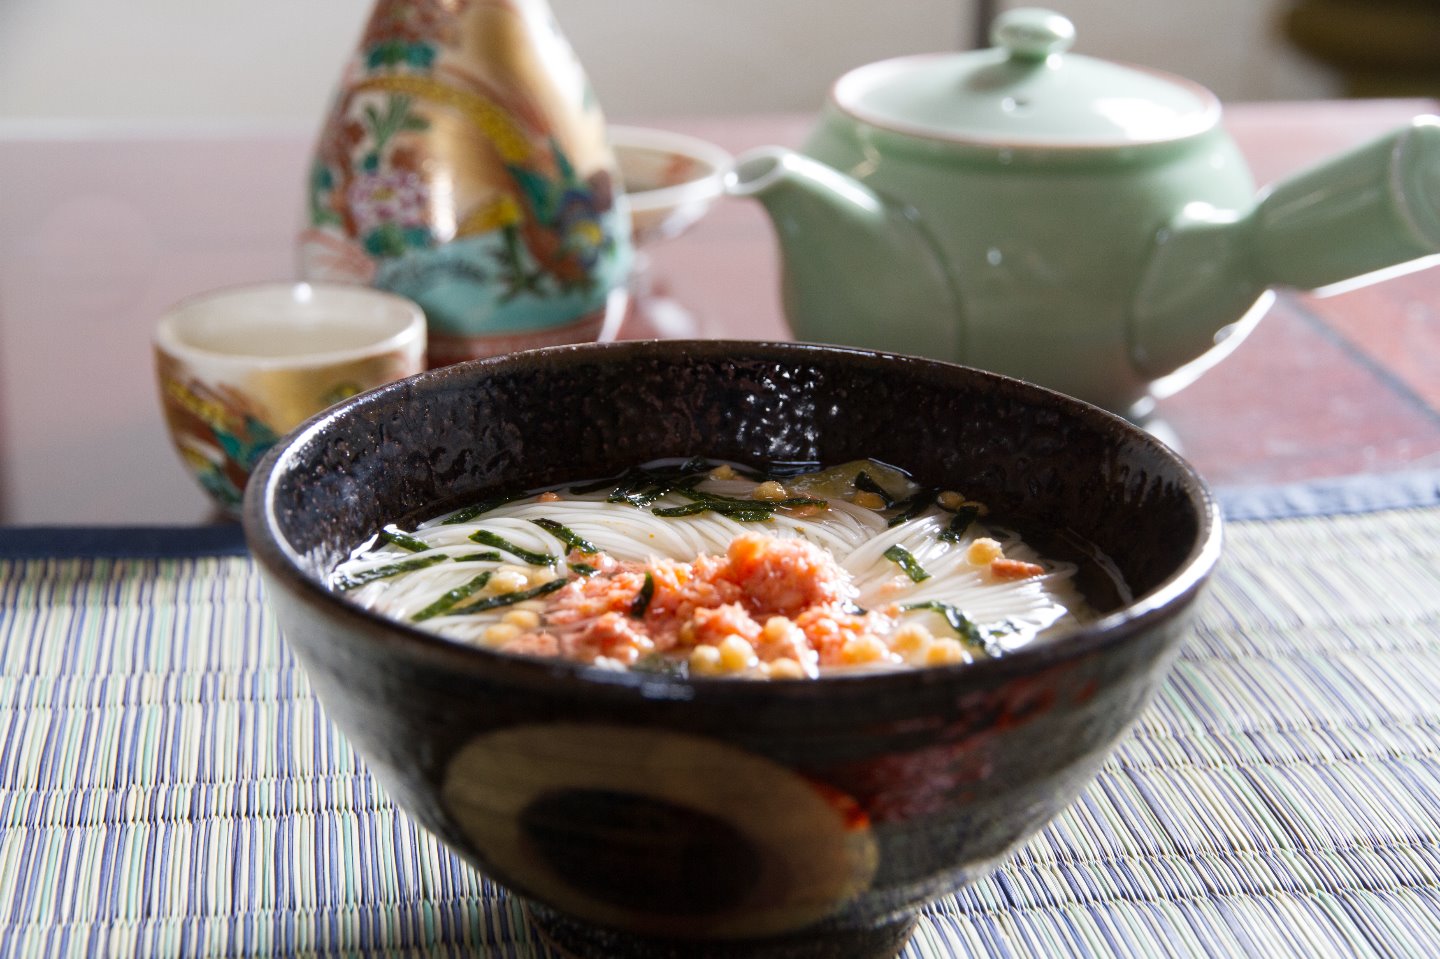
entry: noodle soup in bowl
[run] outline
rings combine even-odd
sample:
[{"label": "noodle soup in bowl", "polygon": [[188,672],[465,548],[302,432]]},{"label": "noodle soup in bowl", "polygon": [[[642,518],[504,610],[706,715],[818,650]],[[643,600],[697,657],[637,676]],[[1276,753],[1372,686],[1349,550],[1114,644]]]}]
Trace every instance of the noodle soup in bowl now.
[{"label": "noodle soup in bowl", "polygon": [[[919,906],[981,876],[1072,800],[1147,703],[1184,633],[1188,611],[1219,555],[1219,515],[1201,480],[1173,452],[1122,420],[1077,401],[989,373],[927,360],[811,345],[673,341],[559,347],[433,371],[344,403],[296,431],[260,465],[246,495],[245,528],[282,629],[326,708],[394,799],[475,866],[525,900],[540,931],[565,954],[580,956],[893,956],[904,944]],[[994,590],[1028,591],[1036,606],[996,605]],[[1052,600],[1054,615],[1042,623],[1024,617]]]}]

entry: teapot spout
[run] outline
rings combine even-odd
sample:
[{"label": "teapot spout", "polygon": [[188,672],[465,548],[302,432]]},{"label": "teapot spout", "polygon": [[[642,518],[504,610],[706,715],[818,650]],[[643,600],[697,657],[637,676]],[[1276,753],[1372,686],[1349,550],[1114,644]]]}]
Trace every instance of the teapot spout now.
[{"label": "teapot spout", "polygon": [[1394,268],[1440,252],[1440,116],[1417,117],[1411,124],[1281,183],[1264,194],[1256,210],[1256,252],[1259,270],[1268,281],[1309,291],[1381,278]]},{"label": "teapot spout", "polygon": [[[1424,116],[1401,128],[1284,181],[1265,191],[1251,210],[1237,213],[1192,203],[1160,231],[1137,292],[1130,319],[1129,334],[1132,363],[1148,378],[1166,376],[1198,359],[1205,367],[1235,345],[1268,304],[1267,287],[1285,286],[1325,293],[1377,280],[1397,272],[1429,265],[1440,250],[1440,117]],[[1221,353],[1209,355],[1219,340],[1226,341]]]},{"label": "teapot spout", "polygon": [[964,330],[957,287],[934,242],[912,210],[889,203],[861,182],[797,152],[764,146],[741,155],[727,177],[726,192],[731,196],[752,197],[761,203],[772,220],[780,247],[783,309],[793,332],[798,339],[958,360],[965,355]]}]

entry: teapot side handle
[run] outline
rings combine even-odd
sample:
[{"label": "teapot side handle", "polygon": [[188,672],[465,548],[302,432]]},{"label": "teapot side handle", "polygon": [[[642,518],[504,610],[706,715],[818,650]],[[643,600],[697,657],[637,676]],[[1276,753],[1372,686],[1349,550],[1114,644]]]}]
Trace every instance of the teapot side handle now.
[{"label": "teapot side handle", "polygon": [[965,354],[965,325],[958,288],[938,245],[915,212],[882,196],[862,182],[803,154],[775,147],[762,147],[739,156],[725,183],[728,195],[758,199],[770,216],[780,247],[783,307],[792,332],[800,339],[961,361]]}]

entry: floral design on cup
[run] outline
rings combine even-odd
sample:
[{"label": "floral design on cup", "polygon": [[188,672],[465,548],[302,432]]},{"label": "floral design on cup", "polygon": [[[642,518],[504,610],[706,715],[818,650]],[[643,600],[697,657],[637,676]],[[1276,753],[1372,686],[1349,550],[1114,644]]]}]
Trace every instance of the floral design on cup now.
[{"label": "floral design on cup", "polygon": [[172,442],[186,467],[222,510],[233,514],[239,511],[247,476],[273,444],[309,417],[362,391],[421,371],[426,339],[423,312],[409,300],[361,286],[273,283],[220,290],[184,301],[167,312],[157,328],[154,345],[159,395]]},{"label": "floral design on cup", "polygon": [[243,394],[227,388],[212,389],[202,382],[184,377],[179,364],[167,358],[161,358],[158,371],[166,420],[177,449],[186,465],[207,492],[226,508],[237,508],[240,502],[246,478],[260,458],[281,437],[255,415]]}]

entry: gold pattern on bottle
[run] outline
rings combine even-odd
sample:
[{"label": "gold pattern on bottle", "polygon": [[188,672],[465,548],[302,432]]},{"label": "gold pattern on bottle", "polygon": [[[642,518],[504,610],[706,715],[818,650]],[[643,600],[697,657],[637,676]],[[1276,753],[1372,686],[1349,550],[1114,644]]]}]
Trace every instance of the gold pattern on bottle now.
[{"label": "gold pattern on bottle", "polygon": [[482,130],[506,163],[522,164],[530,157],[531,144],[521,131],[500,108],[481,95],[452,87],[428,77],[405,75],[389,75],[368,78],[356,84],[356,92],[376,91],[406,94],[446,106],[461,112]]}]

